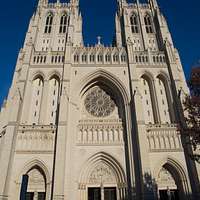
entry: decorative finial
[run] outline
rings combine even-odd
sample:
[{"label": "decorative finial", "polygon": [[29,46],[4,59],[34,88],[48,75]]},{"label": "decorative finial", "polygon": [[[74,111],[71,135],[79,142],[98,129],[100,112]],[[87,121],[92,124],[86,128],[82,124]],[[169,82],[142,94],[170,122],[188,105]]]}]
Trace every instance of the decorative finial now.
[{"label": "decorative finial", "polygon": [[101,36],[98,36],[97,39],[98,41],[98,45],[101,45]]}]

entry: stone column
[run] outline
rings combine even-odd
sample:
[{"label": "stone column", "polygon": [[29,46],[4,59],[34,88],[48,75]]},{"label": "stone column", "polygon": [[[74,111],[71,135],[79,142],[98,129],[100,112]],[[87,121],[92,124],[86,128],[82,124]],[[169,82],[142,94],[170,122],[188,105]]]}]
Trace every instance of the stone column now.
[{"label": "stone column", "polygon": [[104,200],[104,188],[102,184],[101,187],[101,200]]},{"label": "stone column", "polygon": [[38,200],[38,192],[36,191],[34,192],[34,196],[33,200]]},{"label": "stone column", "polygon": [[12,94],[14,98],[9,98],[8,102],[8,106],[10,110],[10,116],[8,124],[6,130],[4,143],[5,145],[2,151],[0,163],[1,163],[0,168],[0,200],[7,200],[9,193],[8,195],[10,181],[11,177],[12,167],[14,167],[12,163],[13,163],[13,157],[14,157],[17,134],[18,125],[21,114],[22,101],[21,101],[19,93],[18,94],[17,90]]},{"label": "stone column", "polygon": [[[68,109],[69,103],[67,95],[66,97],[68,91],[67,90],[68,87],[67,86],[68,83],[63,83],[63,88],[60,101],[60,110],[58,123],[57,138],[57,144],[55,147],[56,158],[54,162],[55,166],[55,173],[53,183],[53,200],[64,200],[64,191],[65,179],[65,175],[66,165],[65,167],[66,159],[66,142],[67,130],[68,126],[67,125],[68,113]],[[65,110],[65,112],[61,112],[64,110]]]},{"label": "stone column", "polygon": [[141,173],[140,175],[140,179],[136,180],[141,182],[139,182],[135,183],[140,185],[141,192],[142,194],[137,196],[137,198],[145,200],[153,200],[155,199],[154,195],[153,186],[153,182],[151,174],[150,164],[149,157],[149,145],[147,137],[146,127],[142,107],[143,109],[142,102],[142,98],[138,90],[137,90],[134,95],[135,105],[137,105],[135,108],[137,124],[137,128],[136,131],[138,143],[138,147],[140,150],[138,153],[138,159],[139,165],[136,167],[140,167],[139,168],[137,173]]}]

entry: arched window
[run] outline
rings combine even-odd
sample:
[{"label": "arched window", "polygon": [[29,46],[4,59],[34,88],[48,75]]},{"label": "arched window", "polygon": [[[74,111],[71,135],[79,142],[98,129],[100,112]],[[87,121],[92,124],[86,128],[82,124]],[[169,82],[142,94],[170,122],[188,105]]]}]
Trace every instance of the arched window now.
[{"label": "arched window", "polygon": [[149,33],[153,33],[153,26],[151,17],[148,13],[144,18],[145,25],[146,29],[146,31],[149,35]]},{"label": "arched window", "polygon": [[136,14],[134,14],[130,17],[130,21],[132,33],[139,33],[139,27],[138,18]]},{"label": "arched window", "polygon": [[111,61],[111,57],[110,53],[107,53],[105,56],[105,60],[106,62],[110,62]]},{"label": "arched window", "polygon": [[125,51],[123,54],[122,52],[121,58],[121,62],[126,62],[127,58]]},{"label": "arched window", "polygon": [[113,56],[113,62],[119,62],[119,54],[117,53],[116,52]]},{"label": "arched window", "polygon": [[155,119],[155,112],[153,107],[154,103],[154,98],[153,91],[152,82],[149,77],[148,77],[144,75],[143,77],[142,75],[141,82],[143,90],[142,93],[143,91],[142,97],[143,95],[143,102],[144,111],[145,123],[148,124],[154,124],[156,120]]},{"label": "arched window", "polygon": [[79,56],[76,52],[76,54],[74,54],[74,62],[77,63],[79,62]]},{"label": "arched window", "polygon": [[36,124],[36,126],[39,122],[40,112],[42,99],[43,91],[43,78],[39,76],[39,77],[36,78],[32,83],[32,91],[31,106],[29,118],[29,123],[32,124]]},{"label": "arched window", "polygon": [[98,54],[97,58],[98,62],[103,62],[103,56],[101,52],[100,54]]},{"label": "arched window", "polygon": [[67,27],[67,20],[68,18],[66,13],[62,15],[60,20],[60,24],[59,33],[63,34],[66,33]]},{"label": "arched window", "polygon": [[84,53],[82,56],[82,62],[85,63],[87,62],[87,54]]},{"label": "arched window", "polygon": [[168,89],[166,84],[167,84],[165,80],[162,76],[158,76],[157,79],[157,92],[159,108],[161,123],[171,123],[171,119],[170,106],[170,97]]},{"label": "arched window", "polygon": [[48,97],[47,106],[47,124],[55,124],[56,120],[57,109],[59,90],[60,85],[59,78],[57,76],[53,76],[49,81]]},{"label": "arched window", "polygon": [[53,14],[51,13],[50,12],[47,16],[46,20],[45,29],[44,33],[46,33],[50,34],[52,30],[53,18]]},{"label": "arched window", "polygon": [[92,54],[90,56],[90,62],[95,62],[95,56],[96,55]]}]

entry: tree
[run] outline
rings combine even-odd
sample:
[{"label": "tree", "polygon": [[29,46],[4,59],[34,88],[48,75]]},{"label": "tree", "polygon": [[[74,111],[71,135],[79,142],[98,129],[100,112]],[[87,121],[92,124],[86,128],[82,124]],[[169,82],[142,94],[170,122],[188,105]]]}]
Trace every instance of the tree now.
[{"label": "tree", "polygon": [[190,95],[186,97],[185,101],[184,102],[185,118],[187,126],[187,130],[184,131],[188,137],[189,138],[189,142],[192,146],[194,151],[194,153],[191,157],[200,163],[200,67],[195,67],[197,68],[193,68],[192,71],[190,80],[188,84],[190,89]]}]

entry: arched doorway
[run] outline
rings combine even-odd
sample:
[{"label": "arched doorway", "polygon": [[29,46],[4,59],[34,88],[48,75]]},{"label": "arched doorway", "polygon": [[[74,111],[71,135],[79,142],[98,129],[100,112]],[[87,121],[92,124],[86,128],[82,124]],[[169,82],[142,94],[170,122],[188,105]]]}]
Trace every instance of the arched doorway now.
[{"label": "arched doorway", "polygon": [[186,178],[184,172],[180,167],[179,165],[175,166],[170,163],[165,163],[160,170],[158,174],[157,183],[158,195],[158,199],[161,200],[182,200],[187,199],[187,192],[188,188],[187,187],[187,183]]},{"label": "arched doorway", "polygon": [[110,156],[104,153],[99,153],[90,158],[89,160],[86,164],[82,172],[81,171],[81,176],[79,184],[79,189],[80,199],[95,200],[124,200],[126,196],[126,185],[125,176],[123,171],[119,164]]},{"label": "arched doorway", "polygon": [[[26,195],[26,200],[45,200],[47,199],[46,194],[46,186],[47,184],[46,177],[43,171],[40,167],[36,166],[35,166],[31,168],[26,174],[28,178],[27,188]],[[22,182],[22,186],[23,188],[23,184]]]}]

